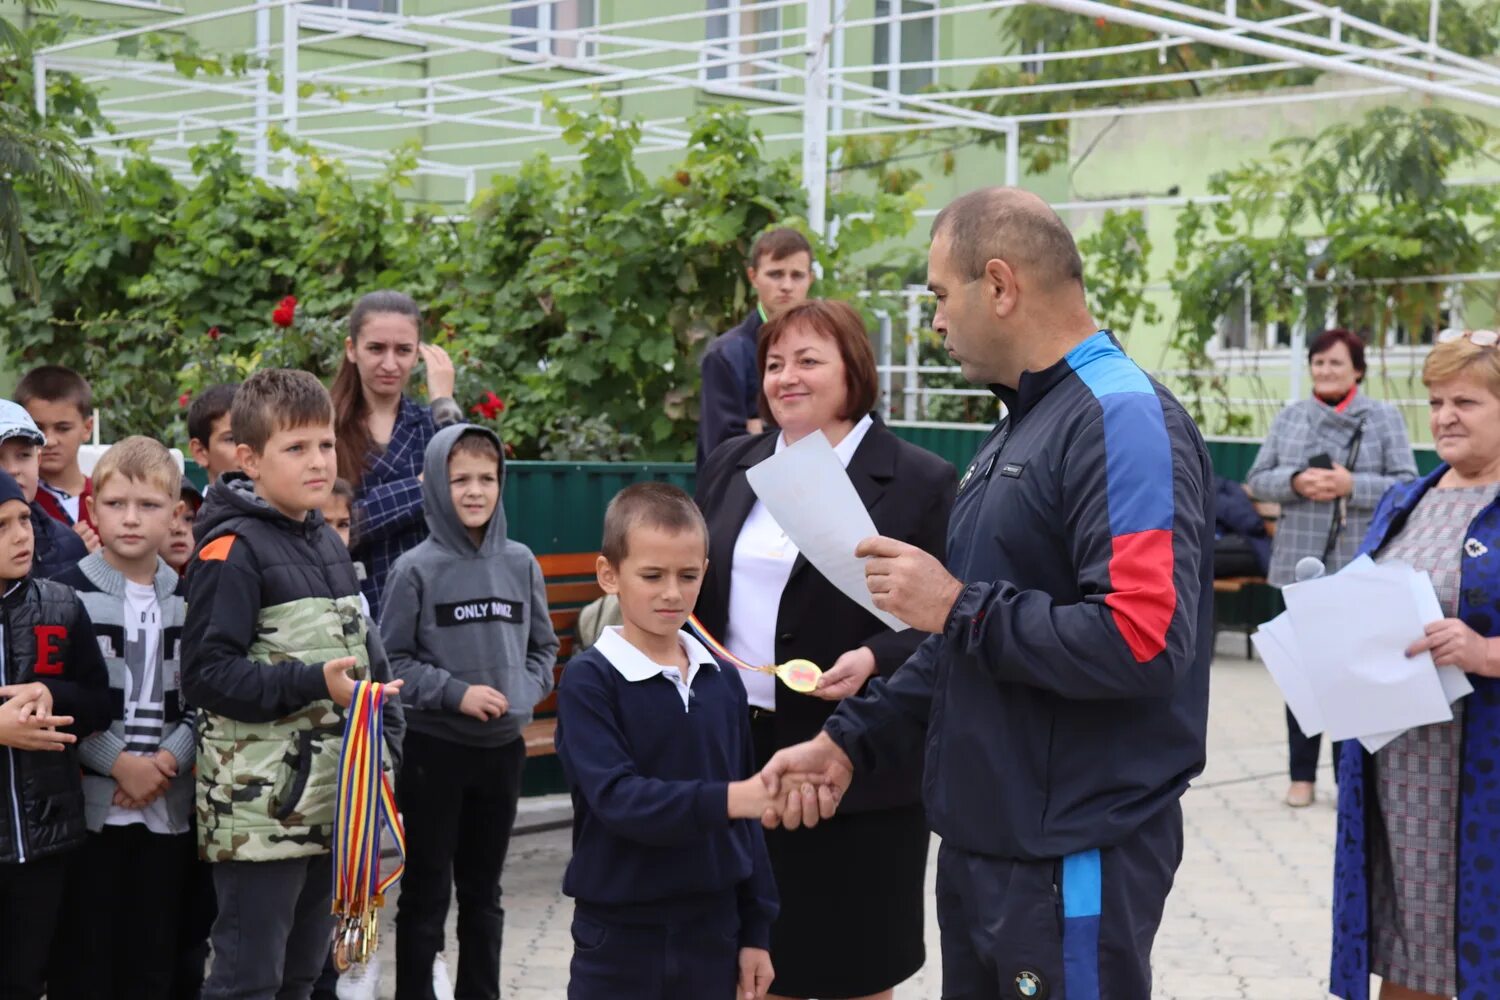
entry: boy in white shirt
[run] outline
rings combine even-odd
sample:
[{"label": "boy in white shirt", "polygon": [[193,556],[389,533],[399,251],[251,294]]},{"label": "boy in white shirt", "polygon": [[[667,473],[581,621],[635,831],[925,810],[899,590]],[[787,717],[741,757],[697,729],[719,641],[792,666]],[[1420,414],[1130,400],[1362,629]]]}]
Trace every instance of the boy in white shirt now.
[{"label": "boy in white shirt", "polygon": [[196,851],[189,825],[193,801],[192,771],[195,749],[192,721],[179,695],[179,643],[186,605],[177,573],[158,555],[180,501],[180,472],[165,446],[138,435],[115,444],[96,465],[89,505],[102,547],[57,578],[80,593],[108,669],[116,712],[110,727],[80,741],[88,840],[69,877],[49,993],[54,1000],[103,996],[170,997],[177,960],[180,902]]}]

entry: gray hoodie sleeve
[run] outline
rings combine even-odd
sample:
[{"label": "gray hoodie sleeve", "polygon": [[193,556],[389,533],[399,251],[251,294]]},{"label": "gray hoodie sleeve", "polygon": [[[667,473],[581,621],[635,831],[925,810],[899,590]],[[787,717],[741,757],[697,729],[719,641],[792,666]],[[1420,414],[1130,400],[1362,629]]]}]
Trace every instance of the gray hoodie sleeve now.
[{"label": "gray hoodie sleeve", "polygon": [[419,658],[417,644],[419,618],[423,604],[419,577],[412,566],[404,561],[398,561],[386,581],[379,633],[394,677],[405,682],[399,696],[405,704],[419,710],[456,712],[469,685],[455,678],[446,670]]},{"label": "gray hoodie sleeve", "polygon": [[543,701],[552,690],[559,643],[551,622],[550,611],[547,601],[544,575],[539,563],[534,556],[530,559],[532,589],[530,633],[526,658],[526,669],[528,676],[537,687],[528,709]]}]

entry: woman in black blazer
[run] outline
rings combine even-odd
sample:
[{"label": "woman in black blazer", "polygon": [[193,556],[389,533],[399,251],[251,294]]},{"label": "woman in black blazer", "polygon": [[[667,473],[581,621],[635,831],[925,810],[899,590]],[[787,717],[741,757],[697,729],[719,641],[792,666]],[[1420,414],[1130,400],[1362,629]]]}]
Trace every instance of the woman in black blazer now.
[{"label": "woman in black blazer", "polygon": [[[899,439],[872,413],[878,390],[875,360],[863,325],[854,309],[840,302],[814,300],[789,310],[762,329],[757,352],[762,382],[761,413],[780,430],[728,440],[713,452],[698,478],[697,501],[710,526],[710,562],[697,605],[698,618],[738,657],[758,664],[808,658],[826,671],[814,695],[800,695],[760,674],[744,674],[751,703],[751,724],[761,765],[777,750],[812,738],[843,698],[860,692],[871,676],[893,674],[926,636],[914,630],[895,632],[835,588],[802,557],[754,495],[744,472],[784,447],[819,429],[829,438],[881,535],[902,539],[943,558],[947,523],[956,488],[956,472],[947,461]],[[921,765],[919,760],[903,772],[856,776],[834,819],[805,832],[768,831],[767,844],[781,896],[781,911],[771,939],[775,997],[884,998],[923,965],[923,887],[929,836],[920,800]]]}]

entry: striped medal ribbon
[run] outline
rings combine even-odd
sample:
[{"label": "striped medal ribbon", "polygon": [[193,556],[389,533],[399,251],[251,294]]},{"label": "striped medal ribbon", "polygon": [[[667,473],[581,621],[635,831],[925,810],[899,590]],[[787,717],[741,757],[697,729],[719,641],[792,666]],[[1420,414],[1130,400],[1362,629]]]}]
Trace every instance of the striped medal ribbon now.
[{"label": "striped medal ribbon", "polygon": [[743,670],[774,675],[792,690],[801,693],[809,693],[815,690],[822,673],[821,668],[811,661],[804,659],[793,659],[781,664],[760,666],[752,665],[730,652],[725,646],[712,636],[695,615],[690,615],[687,624],[690,630],[715,656]]},{"label": "striped medal ribbon", "polygon": [[[337,918],[334,934],[334,965],[341,972],[368,961],[378,947],[378,911],[385,903],[385,892],[403,875],[406,852],[404,831],[389,778],[383,773],[383,684],[358,681],[348,714],[340,758],[333,847],[333,912]],[[390,874],[380,876],[380,847],[383,830],[390,834],[400,858]]]}]

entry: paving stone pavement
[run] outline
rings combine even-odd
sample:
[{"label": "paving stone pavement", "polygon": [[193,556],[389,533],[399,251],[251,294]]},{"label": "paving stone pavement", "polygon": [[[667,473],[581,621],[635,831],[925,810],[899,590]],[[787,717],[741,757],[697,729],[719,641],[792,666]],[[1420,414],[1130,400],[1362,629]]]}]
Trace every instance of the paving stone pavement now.
[{"label": "paving stone pavement", "polygon": [[[1154,950],[1155,1000],[1316,1000],[1327,997],[1334,814],[1326,746],[1317,804],[1297,811],[1281,804],[1285,788],[1285,732],[1280,698],[1260,663],[1244,659],[1241,638],[1225,635],[1213,668],[1208,766],[1185,798],[1185,853]],[[560,894],[560,878],[570,852],[570,832],[561,829],[519,835],[513,840],[503,881],[506,925],[502,980],[507,1000],[555,1000],[564,997],[569,959],[571,902]],[[928,965],[896,992],[904,1000],[936,1000],[941,996],[937,927],[932,893],[933,865],[929,863],[927,903]],[[393,927],[387,910],[381,949],[385,972],[380,996],[394,996]],[[457,959],[452,911],[448,923],[449,961]]]}]

